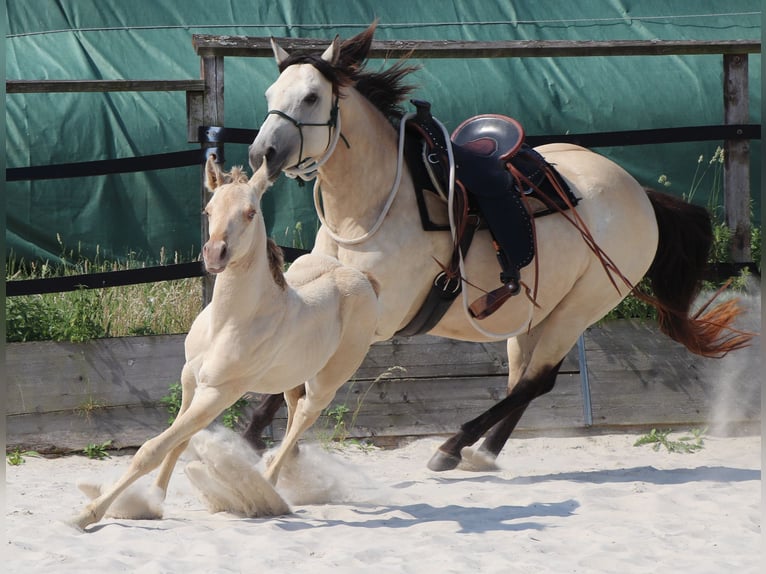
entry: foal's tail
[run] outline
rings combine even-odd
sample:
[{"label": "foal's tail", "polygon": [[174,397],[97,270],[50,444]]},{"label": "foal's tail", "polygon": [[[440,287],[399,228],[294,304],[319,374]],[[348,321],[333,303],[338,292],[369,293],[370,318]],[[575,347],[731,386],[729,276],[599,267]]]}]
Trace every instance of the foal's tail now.
[{"label": "foal's tail", "polygon": [[702,286],[702,281],[713,239],[711,219],[706,209],[672,196],[647,189],[648,196],[654,209],[659,229],[659,241],[656,255],[647,274],[654,295],[636,289],[634,293],[637,297],[653,305],[657,310],[660,330],[693,353],[708,357],[723,357],[729,352],[747,346],[754,335],[734,329],[731,324],[742,311],[737,299],[720,302],[710,307],[721,291],[716,292],[696,313],[690,316],[690,308]]}]

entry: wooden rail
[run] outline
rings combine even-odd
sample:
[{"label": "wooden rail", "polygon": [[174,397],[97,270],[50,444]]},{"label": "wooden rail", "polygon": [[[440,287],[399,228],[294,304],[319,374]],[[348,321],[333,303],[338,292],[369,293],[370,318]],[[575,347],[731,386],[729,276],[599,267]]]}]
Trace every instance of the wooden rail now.
[{"label": "wooden rail", "polygon": [[27,93],[68,93],[91,92],[122,92],[126,91],[133,92],[158,91],[204,91],[204,80],[188,79],[190,80],[10,80],[6,81],[6,93],[10,94]]},{"label": "wooden rail", "polygon": [[[488,58],[633,56],[703,55],[760,53],[760,42],[748,40],[704,41],[643,41],[629,40],[619,41],[455,41],[390,40],[386,41],[373,41],[370,52],[370,58],[398,58],[410,55],[416,58]],[[273,57],[269,38],[259,37],[208,35],[193,35],[192,43],[197,54],[202,57]],[[329,40],[297,38],[279,38],[280,45],[288,51],[297,50],[321,51],[328,46]]]}]

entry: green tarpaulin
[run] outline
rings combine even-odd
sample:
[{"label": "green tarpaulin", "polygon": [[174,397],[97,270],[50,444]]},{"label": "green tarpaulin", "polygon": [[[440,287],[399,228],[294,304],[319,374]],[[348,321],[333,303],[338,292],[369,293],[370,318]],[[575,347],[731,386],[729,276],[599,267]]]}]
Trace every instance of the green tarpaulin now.
[{"label": "green tarpaulin", "polygon": [[[264,2],[252,0],[157,2],[153,0],[7,0],[7,79],[199,79],[199,61],[190,42],[194,33],[328,38],[354,35],[378,18],[378,39],[521,40],[603,40],[626,39],[711,40],[760,38],[760,2],[752,0],[722,2],[643,0],[443,2],[438,0],[377,2],[337,0]],[[416,60],[424,67],[412,78],[421,87],[414,96],[433,102],[433,113],[451,128],[473,113],[498,112],[519,118],[529,135],[574,133],[723,124],[722,56],[703,56],[542,58],[475,60]],[[199,166],[110,176],[8,183],[6,187],[7,247],[18,258],[56,258],[65,250],[114,260],[133,254],[141,259],[158,260],[163,249],[170,260],[175,252],[187,260],[199,252]],[[103,94],[7,94],[7,167],[23,167],[139,156],[198,148],[187,142],[185,93],[119,92]],[[658,177],[666,175],[675,194],[687,193],[721,141],[601,149],[645,184],[658,187]],[[225,64],[225,126],[257,129],[266,114],[263,92],[277,75],[271,58],[229,58]],[[303,244],[310,247],[317,224],[308,186],[282,180],[264,205],[271,233],[281,244],[293,245],[296,225],[301,223]],[[760,55],[749,56],[750,123],[760,123]],[[226,144],[227,164],[247,164],[245,145]],[[760,142],[753,141],[752,190],[760,187]],[[711,168],[693,200],[706,205],[713,175]]]}]

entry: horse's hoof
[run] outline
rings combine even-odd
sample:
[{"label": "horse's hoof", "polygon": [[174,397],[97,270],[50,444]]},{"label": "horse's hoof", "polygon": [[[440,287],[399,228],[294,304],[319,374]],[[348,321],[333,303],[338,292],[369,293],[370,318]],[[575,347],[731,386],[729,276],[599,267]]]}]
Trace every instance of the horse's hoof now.
[{"label": "horse's hoof", "polygon": [[427,466],[430,470],[439,472],[451,470],[455,469],[461,461],[461,457],[449,454],[441,450],[437,450],[436,452],[429,461]]},{"label": "horse's hoof", "polygon": [[99,521],[93,512],[89,510],[85,510],[77,516],[71,519],[68,523],[69,524],[78,530],[82,532],[86,532],[86,527]]}]

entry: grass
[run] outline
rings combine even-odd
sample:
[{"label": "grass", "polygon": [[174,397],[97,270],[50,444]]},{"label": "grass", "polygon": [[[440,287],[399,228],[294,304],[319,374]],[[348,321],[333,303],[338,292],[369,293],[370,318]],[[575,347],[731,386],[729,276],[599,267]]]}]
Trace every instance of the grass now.
[{"label": "grass", "polygon": [[[392,366],[387,369],[377,376],[373,381],[369,382],[367,388],[361,393],[356,392],[355,388],[360,381],[351,381],[348,386],[344,401],[336,404],[323,411],[322,422],[317,424],[316,434],[320,443],[325,450],[351,445],[366,450],[370,448],[370,442],[361,442],[351,437],[363,405],[369,392],[378,385],[381,380],[388,378],[399,372],[407,372],[403,366]],[[356,395],[355,400],[352,400],[352,395]]]},{"label": "grass", "polygon": [[[98,338],[128,336],[186,333],[201,307],[201,278],[192,278],[172,281],[109,288],[13,297],[6,298],[6,342],[40,341],[44,340],[82,342]],[[91,261],[72,251],[65,252],[56,263],[23,262],[10,257],[7,263],[6,280],[34,279],[141,268],[148,265],[132,254],[123,262],[114,262],[96,259]],[[164,253],[160,253],[160,264],[164,264]],[[174,262],[180,262],[177,254]]]},{"label": "grass", "polygon": [[87,445],[83,451],[83,452],[88,458],[96,460],[102,460],[110,457],[108,450],[112,445],[112,440],[108,440],[100,444],[96,444],[92,443]]}]

